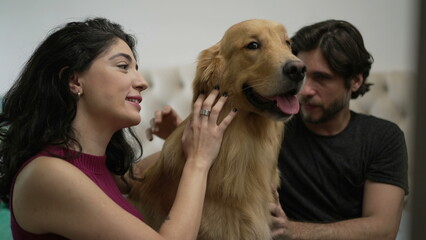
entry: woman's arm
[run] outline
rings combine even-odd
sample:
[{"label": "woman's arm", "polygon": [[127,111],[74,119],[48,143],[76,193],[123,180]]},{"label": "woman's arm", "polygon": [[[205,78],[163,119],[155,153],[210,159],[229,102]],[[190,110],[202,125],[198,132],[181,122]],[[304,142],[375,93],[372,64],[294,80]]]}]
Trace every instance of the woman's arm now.
[{"label": "woman's arm", "polygon": [[[160,232],[165,234],[170,237],[176,239],[176,232],[183,233],[188,230],[178,226],[182,225],[189,226],[192,232],[187,232],[188,239],[195,239],[198,233],[198,229],[200,224],[207,182],[207,174],[219,151],[220,147],[217,143],[222,141],[223,133],[232,120],[237,112],[233,111],[219,124],[217,124],[219,113],[227,98],[222,96],[214,106],[214,102],[219,92],[214,89],[204,102],[202,96],[198,98],[194,104],[192,120],[188,121],[184,131],[182,139],[183,149],[187,160],[184,168],[174,204],[167,219],[160,229]],[[199,115],[201,109],[211,110],[211,116]],[[210,129],[204,126],[212,126]]]}]

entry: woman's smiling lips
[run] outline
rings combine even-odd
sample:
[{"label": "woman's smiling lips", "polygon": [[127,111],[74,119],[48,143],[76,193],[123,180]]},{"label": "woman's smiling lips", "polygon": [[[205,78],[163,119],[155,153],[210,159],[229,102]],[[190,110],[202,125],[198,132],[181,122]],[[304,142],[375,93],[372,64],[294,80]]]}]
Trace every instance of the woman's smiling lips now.
[{"label": "woman's smiling lips", "polygon": [[140,102],[142,102],[142,97],[140,96],[129,96],[131,97],[126,97],[126,101],[127,101],[133,105],[137,107],[138,111],[139,110],[141,109]]}]

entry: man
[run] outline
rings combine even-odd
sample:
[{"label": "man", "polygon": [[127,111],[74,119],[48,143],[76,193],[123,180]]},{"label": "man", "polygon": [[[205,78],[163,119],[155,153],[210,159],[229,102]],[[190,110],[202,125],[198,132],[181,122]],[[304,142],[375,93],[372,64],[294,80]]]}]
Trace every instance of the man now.
[{"label": "man", "polygon": [[396,125],[388,121],[350,111],[349,106],[350,98],[354,99],[367,92],[371,84],[366,83],[373,59],[365,48],[361,34],[354,26],[345,21],[327,20],[300,29],[292,39],[292,50],[307,66],[306,79],[299,96],[301,106],[299,114],[293,117],[286,125],[285,135],[279,159],[279,164],[282,175],[281,186],[279,190],[280,205],[272,206],[274,239],[396,239],[403,207],[404,195],[408,194],[407,159],[407,152],[403,133]]}]

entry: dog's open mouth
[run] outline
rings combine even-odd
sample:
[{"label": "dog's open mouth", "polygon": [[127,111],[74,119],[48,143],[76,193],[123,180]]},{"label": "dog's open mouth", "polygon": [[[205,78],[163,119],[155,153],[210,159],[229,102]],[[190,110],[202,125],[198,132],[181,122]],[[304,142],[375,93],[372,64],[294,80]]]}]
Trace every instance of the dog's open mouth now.
[{"label": "dog's open mouth", "polygon": [[247,84],[243,85],[243,90],[248,100],[252,105],[261,110],[266,111],[274,115],[279,115],[277,116],[286,117],[298,113],[299,109],[299,101],[295,95],[297,92],[296,90],[292,90],[282,94],[272,97],[265,97],[256,92],[252,87]]}]

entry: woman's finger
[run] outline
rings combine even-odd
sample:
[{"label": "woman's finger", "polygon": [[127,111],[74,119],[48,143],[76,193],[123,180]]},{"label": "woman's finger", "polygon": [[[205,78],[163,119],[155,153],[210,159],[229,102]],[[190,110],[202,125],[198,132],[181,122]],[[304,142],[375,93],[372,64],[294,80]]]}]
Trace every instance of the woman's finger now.
[{"label": "woman's finger", "polygon": [[237,113],[237,109],[235,108],[233,108],[229,114],[228,112],[228,114],[222,121],[219,125],[219,127],[218,125],[220,131],[222,132],[226,131],[225,130],[229,125],[235,117]]},{"label": "woman's finger", "polygon": [[214,88],[216,89],[213,89],[204,101],[202,106],[204,110],[205,109],[206,109],[210,111],[212,110],[212,107],[216,101],[218,94],[219,96],[219,92],[218,88]]},{"label": "woman's finger", "polygon": [[210,123],[214,123],[217,124],[217,121],[220,113],[224,105],[227,100],[227,94],[223,94],[216,102],[212,108],[211,111],[211,115],[210,119],[209,117]]},{"label": "woman's finger", "polygon": [[[203,105],[204,100],[205,98],[205,94],[203,93],[201,93],[197,98],[193,105],[193,116],[192,114],[193,124],[197,126],[200,120],[200,111]],[[203,117],[202,115],[201,117]]]},{"label": "woman's finger", "polygon": [[[217,89],[213,89],[204,101],[203,100],[202,106],[199,112],[199,115],[204,123],[207,124],[209,119],[211,118],[211,112],[214,104],[219,93],[219,90]],[[217,118],[217,114],[216,112],[213,116],[213,118]]]}]

